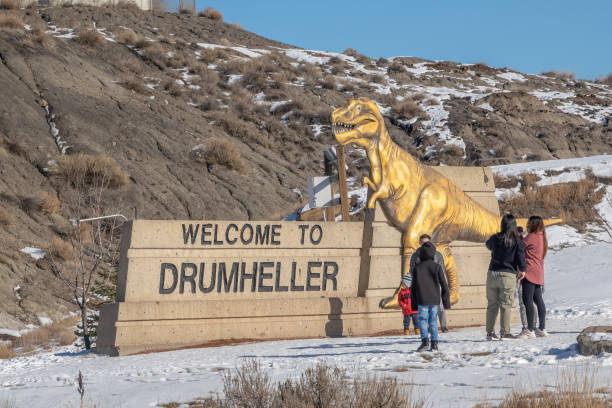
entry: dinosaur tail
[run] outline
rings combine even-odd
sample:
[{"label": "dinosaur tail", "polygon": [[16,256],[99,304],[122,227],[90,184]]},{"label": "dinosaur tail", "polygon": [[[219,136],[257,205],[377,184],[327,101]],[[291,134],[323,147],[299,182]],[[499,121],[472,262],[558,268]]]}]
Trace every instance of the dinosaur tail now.
[{"label": "dinosaur tail", "polygon": [[[564,223],[562,218],[554,218],[552,219],[544,219],[543,221],[545,226],[556,225]],[[529,218],[517,218],[517,226],[524,227],[522,228],[526,230],[528,219]]]}]

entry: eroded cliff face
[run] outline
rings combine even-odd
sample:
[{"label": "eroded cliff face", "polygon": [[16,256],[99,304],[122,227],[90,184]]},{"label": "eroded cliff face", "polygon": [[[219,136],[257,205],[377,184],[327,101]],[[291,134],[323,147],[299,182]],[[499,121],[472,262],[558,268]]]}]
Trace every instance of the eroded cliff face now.
[{"label": "eroded cliff face", "polygon": [[[612,115],[612,91],[610,86],[548,76],[530,75],[484,66],[406,58],[373,60],[357,53],[349,55],[297,49],[220,22],[194,16],[144,12],[130,8],[69,7],[14,10],[24,28],[0,28],[0,207],[4,215],[0,219],[0,328],[21,329],[26,323],[39,324],[39,317],[60,318],[75,308],[73,303],[43,262],[20,250],[27,247],[46,249],[53,238],[64,235],[70,210],[64,206],[50,214],[39,207],[40,191],[49,192],[63,202],[62,182],[52,172],[58,155],[81,153],[112,156],[129,175],[129,184],[111,197],[119,211],[129,215],[135,206],[141,218],[164,219],[281,219],[304,205],[307,178],[323,173],[322,150],[333,143],[328,120],[330,111],[356,95],[375,99],[386,116],[391,138],[419,159],[431,164],[485,165],[599,154],[612,151],[612,133],[600,125],[603,118]],[[348,149],[350,188],[360,187],[360,176],[369,171],[362,151]]]}]

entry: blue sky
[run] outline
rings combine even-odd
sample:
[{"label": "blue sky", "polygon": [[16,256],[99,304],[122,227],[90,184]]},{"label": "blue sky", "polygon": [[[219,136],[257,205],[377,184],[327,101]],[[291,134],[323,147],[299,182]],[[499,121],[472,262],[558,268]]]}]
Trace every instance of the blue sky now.
[{"label": "blue sky", "polygon": [[612,0],[553,1],[491,0],[398,0],[394,1],[330,0],[325,1],[197,0],[198,11],[209,5],[220,10],[226,22],[238,22],[246,29],[268,38],[304,48],[341,52],[349,46],[371,57],[406,55],[430,59],[443,59],[467,63],[484,62],[495,67],[507,67],[528,73],[537,73],[552,69],[573,71],[580,78],[592,79],[612,72]]}]

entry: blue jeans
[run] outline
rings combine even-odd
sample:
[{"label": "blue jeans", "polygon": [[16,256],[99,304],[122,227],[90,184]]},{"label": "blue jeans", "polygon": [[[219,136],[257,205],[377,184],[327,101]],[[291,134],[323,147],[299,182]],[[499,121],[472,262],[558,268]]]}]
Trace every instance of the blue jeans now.
[{"label": "blue jeans", "polygon": [[404,315],[403,318],[404,330],[409,330],[410,328],[410,321],[412,321],[415,330],[416,329],[418,324],[417,322],[418,314],[410,314],[408,315]]},{"label": "blue jeans", "polygon": [[439,306],[431,306],[419,305],[418,308],[419,324],[421,339],[428,339],[428,327],[430,332],[432,341],[438,341],[438,333],[437,318]]}]

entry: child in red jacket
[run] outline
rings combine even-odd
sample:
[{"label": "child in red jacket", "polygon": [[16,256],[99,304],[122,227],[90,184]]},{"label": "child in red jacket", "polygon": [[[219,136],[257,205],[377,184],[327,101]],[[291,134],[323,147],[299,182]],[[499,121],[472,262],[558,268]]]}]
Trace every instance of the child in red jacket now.
[{"label": "child in red jacket", "polygon": [[411,283],[412,279],[409,273],[402,277],[402,279],[399,293],[398,294],[398,298],[399,304],[402,309],[403,315],[404,331],[404,335],[410,334],[410,320],[412,320],[415,330],[415,334],[420,334],[418,327],[417,321],[418,317],[418,311],[413,309],[411,299]]}]

